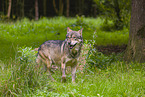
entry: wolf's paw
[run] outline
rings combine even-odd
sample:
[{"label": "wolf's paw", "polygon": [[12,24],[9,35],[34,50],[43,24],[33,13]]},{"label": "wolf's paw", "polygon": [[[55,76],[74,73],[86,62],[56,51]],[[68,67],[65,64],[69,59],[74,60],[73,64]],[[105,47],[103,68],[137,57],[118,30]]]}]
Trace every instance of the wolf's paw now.
[{"label": "wolf's paw", "polygon": [[62,75],[62,78],[61,82],[66,82],[66,75]]}]

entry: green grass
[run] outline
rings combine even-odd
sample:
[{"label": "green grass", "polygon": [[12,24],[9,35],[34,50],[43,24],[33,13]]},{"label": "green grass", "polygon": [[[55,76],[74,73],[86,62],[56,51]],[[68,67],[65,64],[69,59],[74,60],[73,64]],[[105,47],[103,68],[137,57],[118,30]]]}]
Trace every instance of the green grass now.
[{"label": "green grass", "polygon": [[[27,97],[31,97],[29,96],[36,97],[83,97],[81,96],[88,97],[144,97],[145,95],[145,80],[144,75],[145,77],[145,71],[144,73],[145,68],[144,63],[140,64],[141,63],[128,63],[121,61],[114,61],[109,64],[106,68],[102,69],[96,68],[98,67],[93,68],[89,68],[92,64],[85,63],[87,64],[81,64],[79,65],[84,65],[83,71],[79,69],[77,69],[76,76],[76,83],[71,83],[71,74],[68,69],[67,75],[67,79],[66,83],[61,83],[61,74],[59,70],[56,70],[52,75],[56,81],[54,82],[51,81],[48,75],[48,72],[45,72],[43,66],[41,66],[38,68],[35,62],[35,54],[38,52],[32,51],[32,48],[26,47],[21,47],[23,48],[19,48],[19,55],[16,60],[11,61],[7,63],[0,62],[0,96],[13,97],[11,96]],[[115,58],[113,57],[120,57],[122,56],[118,55],[111,57],[112,58],[101,55],[102,58],[99,58],[102,65],[103,64],[107,64],[108,60],[111,60]],[[84,53],[82,53],[81,58],[82,56],[86,57],[88,55]],[[91,60],[92,58],[88,59],[86,60]],[[96,56],[93,57],[97,58]]]},{"label": "green grass", "polygon": [[[77,83],[75,84],[69,83],[65,83],[63,84],[59,82],[54,83],[50,83],[53,85],[54,89],[53,91],[48,92],[44,90],[38,90],[37,95],[35,94],[36,96],[38,95],[43,96],[50,96],[54,95],[61,96],[73,97],[80,96],[86,96],[90,97],[95,96],[100,97],[98,96],[109,97],[125,97],[129,96],[134,97],[145,96],[143,86],[145,85],[143,81],[143,75],[141,71],[136,72],[129,69],[125,72],[120,70],[116,70],[112,68],[110,69],[112,70],[106,70],[98,72],[89,73],[83,74],[77,73]],[[123,65],[125,65],[124,63]],[[47,88],[46,86],[45,88]],[[46,92],[43,92],[44,91]]]},{"label": "green grass", "polygon": [[[94,40],[96,40],[96,44],[99,45],[118,45],[127,44],[128,40],[128,32],[129,32],[127,28],[122,29],[124,30],[118,31],[113,31],[108,32],[101,29],[100,28],[103,24],[103,22],[104,20],[100,18],[77,18],[71,18],[59,17],[55,17],[53,18],[43,18],[38,21],[28,20],[29,19],[24,19],[20,21],[4,23],[1,22],[0,25],[0,52],[0,59],[3,60],[14,58],[17,51],[17,47],[21,47],[25,45],[28,46],[32,46],[33,48],[38,47],[44,42],[47,40],[64,40],[65,38],[67,27],[69,27],[74,30],[78,30],[82,28],[84,28],[83,32],[83,36],[84,40],[92,40],[93,38],[93,34],[94,34]],[[95,32],[96,32],[95,35],[94,32]]]},{"label": "green grass", "polygon": [[[116,62],[111,64],[111,66],[104,70],[98,69],[92,71],[89,69],[91,71],[86,70],[85,71],[84,73],[81,73],[81,71],[77,70],[76,84],[71,83],[71,75],[69,72],[67,75],[67,82],[65,83],[61,83],[61,77],[60,72],[56,71],[56,73],[52,75],[56,80],[56,82],[51,82],[51,81],[48,76],[48,75],[47,71],[46,73],[41,70],[36,70],[34,69],[35,65],[33,62],[33,65],[29,64],[30,63],[21,64],[18,62],[15,63],[11,63],[13,64],[6,66],[2,63],[0,64],[1,66],[0,73],[1,71],[0,80],[0,95],[3,96],[18,96],[31,97],[29,96],[38,97],[38,96],[45,97],[56,97],[54,96],[61,97],[83,97],[81,96],[88,97],[119,97],[141,97],[145,96],[144,92],[145,81],[144,77],[145,73],[144,70],[144,66],[143,64],[133,63],[127,64],[123,62]],[[87,69],[89,68],[84,68]]]}]

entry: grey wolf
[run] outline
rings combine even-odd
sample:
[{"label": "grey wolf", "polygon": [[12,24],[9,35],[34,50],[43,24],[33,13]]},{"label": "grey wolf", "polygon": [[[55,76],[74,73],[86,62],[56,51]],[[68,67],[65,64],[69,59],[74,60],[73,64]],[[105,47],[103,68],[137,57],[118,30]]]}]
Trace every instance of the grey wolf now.
[{"label": "grey wolf", "polygon": [[71,30],[68,26],[67,30],[66,39],[64,41],[60,40],[49,40],[45,42],[39,47],[38,52],[37,58],[36,61],[38,64],[44,64],[47,69],[52,80],[54,80],[54,79],[51,75],[52,64],[54,64],[58,66],[59,67],[60,67],[62,73],[62,77],[61,81],[64,82],[66,81],[66,73],[65,75],[66,70],[66,66],[70,66],[71,68],[72,78],[72,82],[75,82],[76,73],[76,69],[78,61],[79,56],[81,51],[81,49],[83,42],[82,33],[83,27],[82,29],[78,31],[75,31]]}]

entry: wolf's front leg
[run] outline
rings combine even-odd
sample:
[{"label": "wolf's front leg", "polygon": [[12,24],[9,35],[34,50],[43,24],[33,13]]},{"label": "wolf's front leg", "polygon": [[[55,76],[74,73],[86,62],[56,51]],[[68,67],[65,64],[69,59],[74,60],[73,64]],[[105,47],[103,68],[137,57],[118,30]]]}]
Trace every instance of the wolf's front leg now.
[{"label": "wolf's front leg", "polygon": [[61,82],[66,82],[66,73],[65,75],[66,66],[65,62],[63,63],[62,61],[61,68],[62,74],[62,78]]},{"label": "wolf's front leg", "polygon": [[72,82],[75,83],[76,74],[76,70],[77,64],[75,64],[75,65],[71,67],[72,78]]}]

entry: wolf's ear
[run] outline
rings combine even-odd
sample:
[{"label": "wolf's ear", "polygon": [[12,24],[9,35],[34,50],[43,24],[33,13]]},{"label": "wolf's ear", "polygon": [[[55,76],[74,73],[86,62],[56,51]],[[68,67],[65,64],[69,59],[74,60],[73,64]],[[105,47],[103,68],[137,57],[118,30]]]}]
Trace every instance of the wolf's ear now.
[{"label": "wolf's ear", "polygon": [[72,31],[68,26],[67,28],[67,32],[68,34],[71,30]]},{"label": "wolf's ear", "polygon": [[83,28],[77,32],[81,33],[79,34],[82,35]]}]

